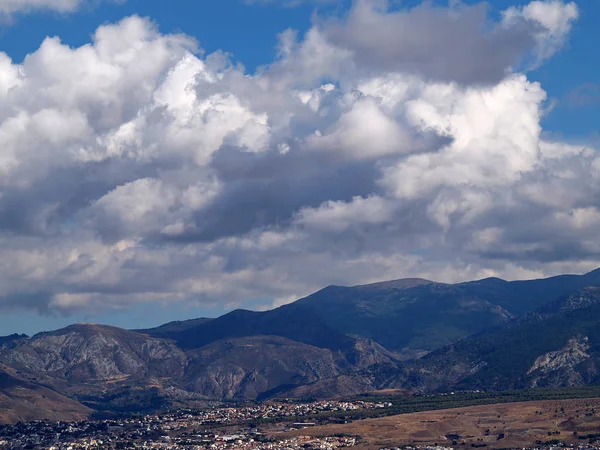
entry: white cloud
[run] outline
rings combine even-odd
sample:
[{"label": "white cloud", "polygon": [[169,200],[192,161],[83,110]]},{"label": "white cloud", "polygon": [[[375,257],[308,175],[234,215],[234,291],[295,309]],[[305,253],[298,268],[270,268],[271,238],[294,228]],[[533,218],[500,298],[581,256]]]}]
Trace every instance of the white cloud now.
[{"label": "white cloud", "polygon": [[509,8],[503,12],[504,17],[503,20],[505,26],[513,26],[520,20],[524,20],[537,26],[538,30],[533,33],[537,43],[535,51],[538,65],[551,56],[564,45],[570,31],[573,23],[579,17],[579,11],[575,2],[564,3],[560,0],[544,1],[537,0],[520,7],[514,6]]},{"label": "white cloud", "polygon": [[[515,69],[521,57],[533,51],[545,58],[564,43],[573,17],[572,7],[555,1],[507,11],[502,22],[482,28],[489,20],[482,7],[435,8],[426,6],[395,11],[360,0],[345,19],[317,20],[306,36],[284,32],[277,59],[251,75],[219,53],[202,57],[189,36],[161,34],[150,21],[135,16],[99,28],[88,45],[72,49],[53,37],[18,65],[0,53],[0,302],[1,306],[65,310],[124,306],[129,302],[182,300],[233,303],[255,298],[289,299],[327,284],[351,284],[407,276],[422,276],[449,282],[495,274],[516,277],[585,270],[600,264],[600,248],[593,242],[599,231],[600,159],[594,149],[542,138],[541,117],[547,100],[543,87]],[[452,35],[467,47],[448,46]],[[377,47],[380,42],[395,42],[391,50]]]},{"label": "white cloud", "polygon": [[392,117],[387,116],[373,98],[366,98],[353,100],[349,110],[343,112],[338,121],[333,127],[310,138],[310,145],[317,147],[325,148],[346,153],[346,157],[371,158],[396,153],[406,153],[414,150],[408,131]]},{"label": "white cloud", "polygon": [[386,169],[384,183],[398,198],[420,196],[440,186],[451,186],[455,185],[474,186],[502,185],[517,181],[524,172],[532,170],[538,161],[541,105],[547,96],[538,83],[529,83],[523,75],[508,77],[494,87],[461,88],[454,84],[427,84],[417,98],[406,102],[408,121],[422,130],[432,130],[438,134],[450,138],[451,142],[437,152],[414,155]]},{"label": "white cloud", "polygon": [[167,186],[160,180],[148,178],[142,178],[125,184],[116,188],[96,201],[91,207],[92,214],[96,213],[101,216],[114,227],[121,225],[126,229],[118,231],[123,234],[131,233],[135,236],[146,233],[158,226],[162,228],[160,224],[177,202],[177,191]]},{"label": "white cloud", "polygon": [[304,208],[300,210],[295,220],[297,224],[303,227],[313,228],[335,232],[339,232],[346,231],[353,227],[358,227],[365,224],[379,224],[391,221],[394,217],[394,204],[380,197],[371,197],[367,198],[355,197],[351,202],[333,201],[329,201],[324,203],[317,208]]},{"label": "white cloud", "polygon": [[[18,13],[28,12],[38,10],[50,10],[62,13],[73,13],[85,5],[93,2],[89,0],[0,0],[0,15],[9,16]],[[111,0],[114,1],[122,1],[120,0]]]}]

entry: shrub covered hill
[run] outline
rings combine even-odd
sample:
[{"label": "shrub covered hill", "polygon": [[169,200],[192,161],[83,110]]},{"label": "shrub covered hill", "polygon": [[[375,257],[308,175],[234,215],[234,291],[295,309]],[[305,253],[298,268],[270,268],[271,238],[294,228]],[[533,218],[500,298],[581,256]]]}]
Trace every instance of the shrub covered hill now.
[{"label": "shrub covered hill", "polygon": [[[153,329],[131,331],[108,326],[80,324],[30,337],[17,335],[0,338],[0,373],[7,381],[0,386],[0,400],[18,385],[30,391],[30,399],[41,392],[47,407],[34,409],[39,418],[55,418],[58,410],[74,418],[91,411],[144,412],[170,406],[190,406],[209,399],[255,400],[281,396],[326,397],[355,394],[385,388],[399,388],[423,392],[463,388],[501,389],[584,385],[598,382],[600,361],[600,270],[583,275],[564,275],[547,279],[509,282],[495,278],[456,284],[444,284],[421,279],[406,279],[352,287],[331,286],[295,302],[266,312],[237,310],[216,319],[205,318],[167,324]],[[18,413],[18,400],[0,402],[0,421],[30,416],[32,410]]]},{"label": "shrub covered hill", "polygon": [[456,388],[499,390],[543,387],[547,388],[593,384],[600,384],[600,286],[590,286],[551,302],[535,311],[500,328],[484,331],[433,352],[412,364],[414,386],[423,386],[426,390]]}]

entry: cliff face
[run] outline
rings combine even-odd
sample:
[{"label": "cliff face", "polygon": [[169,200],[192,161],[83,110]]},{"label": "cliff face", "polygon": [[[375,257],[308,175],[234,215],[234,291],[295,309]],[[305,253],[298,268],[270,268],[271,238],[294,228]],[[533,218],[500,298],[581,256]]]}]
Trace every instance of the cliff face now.
[{"label": "cliff face", "polygon": [[590,348],[588,336],[576,336],[569,339],[566,345],[562,348],[558,350],[549,352],[538,357],[534,362],[532,366],[527,372],[530,387],[550,387],[573,386],[580,386],[587,383],[579,370],[583,363],[593,357],[587,352]]}]

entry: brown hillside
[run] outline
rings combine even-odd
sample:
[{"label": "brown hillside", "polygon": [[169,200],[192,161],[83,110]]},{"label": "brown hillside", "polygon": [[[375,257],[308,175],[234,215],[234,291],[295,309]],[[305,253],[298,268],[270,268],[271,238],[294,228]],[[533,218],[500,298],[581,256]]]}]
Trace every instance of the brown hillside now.
[{"label": "brown hillside", "polygon": [[[600,399],[580,399],[576,400],[545,401],[478,406],[454,409],[424,412],[357,421],[342,425],[330,425],[313,428],[309,432],[313,437],[329,436],[341,433],[360,436],[360,444],[356,449],[375,449],[413,444],[426,445],[438,444],[458,448],[472,448],[471,444],[485,444],[487,448],[519,448],[554,439],[570,442],[582,441],[577,437],[593,433],[598,433],[600,429]],[[308,433],[307,429],[289,433],[295,435]]]},{"label": "brown hillside", "polygon": [[14,376],[9,369],[0,366],[0,424],[11,423],[19,421],[44,420],[58,420],[69,421],[86,419],[92,411],[83,405],[43,386],[32,383]]}]

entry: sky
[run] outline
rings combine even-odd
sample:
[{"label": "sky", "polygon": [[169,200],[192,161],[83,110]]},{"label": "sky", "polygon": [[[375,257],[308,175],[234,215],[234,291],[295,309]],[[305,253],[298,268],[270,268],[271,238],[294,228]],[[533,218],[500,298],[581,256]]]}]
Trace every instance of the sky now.
[{"label": "sky", "polygon": [[443,282],[456,282],[493,276],[521,279],[585,272],[600,267],[600,171],[598,26],[600,2],[548,0],[521,1],[251,0],[192,1],[188,0],[0,0],[0,334],[34,333],[85,321],[138,329],[200,316],[214,317],[236,308],[262,310],[285,304],[330,284],[351,285],[416,276]]}]

